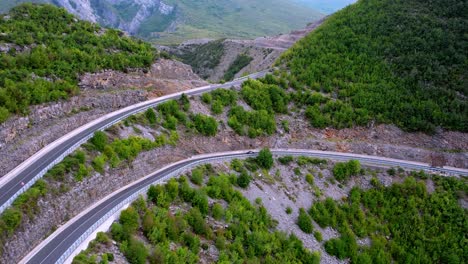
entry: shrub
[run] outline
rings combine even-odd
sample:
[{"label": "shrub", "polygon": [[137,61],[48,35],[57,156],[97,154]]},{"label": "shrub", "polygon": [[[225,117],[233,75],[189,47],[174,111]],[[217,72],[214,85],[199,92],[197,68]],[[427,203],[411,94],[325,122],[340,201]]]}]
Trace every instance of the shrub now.
[{"label": "shrub", "polygon": [[292,209],[292,208],[288,206],[286,209],[286,213],[289,214],[291,214],[293,210]]},{"label": "shrub", "polygon": [[239,187],[243,188],[247,188],[249,185],[251,180],[251,176],[246,172],[248,171],[243,170],[240,174],[238,178],[237,179],[237,183]]},{"label": "shrub", "polygon": [[203,182],[204,172],[203,168],[199,167],[192,170],[190,178],[191,182],[197,185],[201,185]]},{"label": "shrub", "polygon": [[149,254],[148,250],[143,243],[134,239],[131,239],[128,243],[128,247],[124,248],[123,246],[124,250],[122,250],[130,264],[145,264]]},{"label": "shrub", "polygon": [[214,136],[217,134],[218,128],[218,122],[212,117],[207,116],[200,114],[196,114],[193,118],[195,127],[198,132],[205,136]]},{"label": "shrub", "polygon": [[102,155],[97,156],[92,162],[92,165],[94,169],[98,172],[102,174],[104,173],[104,170],[106,162],[106,156],[101,154]]},{"label": "shrub", "polygon": [[315,231],[314,234],[315,239],[319,242],[322,242],[323,240],[323,238],[321,232],[317,231]]},{"label": "shrub", "polygon": [[147,111],[146,109],[145,116],[150,124],[152,125],[156,124],[157,120],[157,117],[155,111],[151,108],[150,107]]},{"label": "shrub", "polygon": [[308,184],[309,182],[309,185],[314,186],[314,178],[312,174],[306,174],[306,175],[305,179]]},{"label": "shrub", "polygon": [[224,209],[222,205],[218,203],[215,203],[212,208],[212,215],[214,219],[219,220],[224,216]]},{"label": "shrub", "polygon": [[273,162],[273,157],[271,151],[267,148],[263,148],[259,153],[256,159],[256,160],[260,167],[267,169],[271,169],[272,165],[273,167],[274,160]]},{"label": "shrub", "polygon": [[200,246],[200,239],[196,236],[194,235],[189,232],[184,232],[182,236],[182,240],[183,242],[193,253],[198,254]]},{"label": "shrub", "polygon": [[303,208],[300,208],[297,223],[300,229],[304,232],[310,234],[313,232],[313,228],[312,221],[310,217],[307,213]]},{"label": "shrub", "polygon": [[233,79],[236,74],[250,63],[253,59],[253,58],[245,54],[239,54],[227,70],[224,76],[224,80],[229,81]]},{"label": "shrub", "polygon": [[2,214],[0,220],[0,228],[3,225],[8,233],[12,234],[11,233],[16,230],[20,224],[22,219],[22,213],[18,210],[14,208],[7,208]]},{"label": "shrub", "polygon": [[139,225],[139,216],[137,211],[131,206],[126,209],[122,211],[120,215],[119,222],[122,226],[123,231],[127,234],[132,234],[138,229]]},{"label": "shrub", "polygon": [[333,174],[335,178],[339,181],[343,182],[347,180],[349,177],[354,176],[359,174],[361,169],[359,161],[355,160],[350,160],[350,161],[343,163],[336,163],[333,169]]},{"label": "shrub", "polygon": [[221,114],[223,112],[224,108],[224,107],[221,101],[217,100],[216,100],[212,103],[211,110],[213,113],[214,114]]},{"label": "shrub", "polygon": [[203,217],[198,208],[192,208],[185,217],[188,223],[192,228],[195,233],[201,235],[208,235],[210,232],[209,226],[206,223]]},{"label": "shrub", "polygon": [[279,157],[278,160],[281,164],[286,165],[291,163],[294,159],[292,156],[282,156],[284,157]]},{"label": "shrub", "polygon": [[127,236],[124,232],[122,225],[118,223],[113,223],[111,226],[111,234],[114,240],[115,239],[117,241],[122,241],[126,239],[127,237]]},{"label": "shrub", "polygon": [[206,93],[202,94],[201,98],[203,102],[207,104],[211,104],[213,99],[212,100],[212,96],[211,93]]},{"label": "shrub", "polygon": [[98,130],[90,140],[91,144],[95,147],[95,149],[101,152],[104,151],[104,147],[108,144],[108,139],[107,135],[103,132]]}]

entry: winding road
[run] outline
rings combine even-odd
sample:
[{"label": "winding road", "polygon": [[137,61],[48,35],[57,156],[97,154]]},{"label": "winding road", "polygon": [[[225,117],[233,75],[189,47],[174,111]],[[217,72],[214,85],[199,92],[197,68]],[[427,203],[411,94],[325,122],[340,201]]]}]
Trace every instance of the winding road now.
[{"label": "winding road", "polygon": [[6,175],[0,178],[0,213],[10,206],[17,197],[29,188],[49,170],[53,166],[61,161],[64,157],[72,152],[89,139],[96,131],[105,129],[133,114],[144,111],[149,108],[172,99],[178,99],[182,94],[193,95],[197,95],[202,93],[220,88],[228,88],[242,84],[248,78],[256,79],[264,76],[268,71],[255,73],[223,84],[210,85],[182,92],[172,94],[130,106],[106,115],[65,135],[47,146],[22,163]]},{"label": "winding road", "polygon": [[[248,151],[240,151],[217,153],[198,156],[172,164],[141,179],[113,193],[93,205],[60,228],[45,240],[23,259],[20,263],[62,263],[71,258],[76,252],[92,235],[104,222],[108,221],[139,195],[144,194],[151,184],[156,184],[170,177],[178,175],[181,171],[199,164],[213,161],[226,160],[256,156],[258,151],[254,150]],[[257,79],[264,76],[268,71],[263,71],[224,84],[210,85],[161,97],[130,106],[104,116],[65,135],[47,146],[22,163],[6,175],[0,178],[0,214],[13,202],[18,196],[29,188],[53,166],[88,140],[97,131],[107,128],[131,115],[138,113],[172,99],[177,99],[183,94],[196,95],[220,88],[228,88],[242,84],[247,78]],[[278,156],[286,155],[315,157],[341,161],[354,159],[368,165],[391,167],[400,167],[411,170],[435,171],[443,174],[468,176],[468,170],[449,167],[439,168],[432,168],[428,164],[380,157],[354,154],[308,150],[277,149],[271,151]]]},{"label": "winding road", "polygon": [[[126,186],[103,199],[95,204],[60,228],[44,241],[19,263],[29,263],[34,264],[45,263],[64,263],[67,259],[70,260],[77,253],[76,250],[86,245],[85,241],[89,241],[91,235],[105,222],[113,215],[119,212],[140,195],[145,193],[149,186],[167,179],[167,178],[179,175],[182,171],[200,164],[218,161],[230,160],[236,158],[242,158],[253,157],[257,155],[258,150],[246,150],[242,151],[238,151],[218,153],[196,156],[186,160],[179,161],[149,175],[136,182]],[[306,156],[333,160],[338,161],[358,160],[363,164],[382,167],[399,167],[411,170],[429,170],[432,168],[427,164],[380,157],[354,154],[311,150],[273,149],[272,152],[275,156]],[[444,170],[445,173],[468,175],[468,170],[452,168]]]}]

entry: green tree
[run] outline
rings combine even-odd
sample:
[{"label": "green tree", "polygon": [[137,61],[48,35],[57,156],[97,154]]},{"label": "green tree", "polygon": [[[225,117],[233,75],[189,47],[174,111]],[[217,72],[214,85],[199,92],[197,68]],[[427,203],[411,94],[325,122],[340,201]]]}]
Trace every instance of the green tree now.
[{"label": "green tree", "polygon": [[131,264],[145,264],[149,255],[148,249],[145,246],[141,241],[138,241],[134,239],[131,239],[128,243],[128,247],[123,250],[126,258]]},{"label": "green tree", "polygon": [[137,211],[131,206],[126,209],[122,211],[120,215],[119,222],[122,226],[124,232],[128,234],[132,234],[138,229],[139,225],[139,216]]},{"label": "green tree", "polygon": [[297,223],[300,229],[304,232],[310,234],[313,232],[313,228],[312,221],[310,217],[307,213],[303,208],[300,208]]},{"label": "green tree", "polygon": [[237,183],[239,187],[243,188],[247,188],[249,185],[251,180],[251,176],[249,175],[245,169],[244,169],[237,178]]},{"label": "green tree", "polygon": [[100,131],[96,131],[94,135],[90,140],[90,141],[96,149],[97,150],[102,152],[107,144],[108,144],[108,139],[107,135],[104,132]]},{"label": "green tree", "polygon": [[19,210],[12,208],[7,208],[2,214],[0,220],[0,226],[1,228],[2,224],[4,225],[6,230],[10,233],[11,233],[17,229],[21,222],[22,218],[22,214]]},{"label": "green tree", "polygon": [[263,148],[259,153],[256,159],[257,163],[263,168],[267,169],[271,169],[272,167],[274,162],[273,157],[271,151],[267,148]]},{"label": "green tree", "polygon": [[155,111],[151,108],[149,108],[145,113],[145,117],[146,117],[149,123],[153,125],[156,124],[157,120],[157,117]]}]

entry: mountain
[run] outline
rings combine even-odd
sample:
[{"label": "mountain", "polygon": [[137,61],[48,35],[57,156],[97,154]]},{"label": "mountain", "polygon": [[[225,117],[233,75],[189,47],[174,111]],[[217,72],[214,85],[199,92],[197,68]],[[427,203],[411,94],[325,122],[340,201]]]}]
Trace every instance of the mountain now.
[{"label": "mountain", "polygon": [[296,0],[297,3],[303,4],[321,12],[325,14],[330,14],[335,12],[351,4],[356,2],[358,0]]},{"label": "mountain", "polygon": [[362,0],[332,15],[316,30],[300,41],[283,55],[280,63],[286,67],[295,86],[321,92],[332,100],[303,100],[309,105],[307,113],[314,126],[323,127],[331,125],[340,128],[355,125],[366,125],[372,120],[381,123],[393,123],[406,130],[433,132],[437,127],[468,132],[468,57],[467,50],[468,6],[466,1],[458,0],[435,0],[431,1],[419,0]]},{"label": "mountain", "polygon": [[158,55],[151,45],[142,41],[127,37],[120,31],[112,29],[104,30],[97,25],[86,21],[79,20],[65,10],[51,5],[43,5],[23,4],[14,8],[6,15],[0,15],[0,70],[0,123],[4,122],[12,114],[28,114],[30,105],[36,105],[68,98],[79,93],[78,80],[79,75],[104,69],[126,70],[130,68],[149,68]]},{"label": "mountain", "polygon": [[117,28],[137,36],[160,43],[173,43],[195,38],[251,38],[288,32],[292,29],[304,27],[308,22],[312,22],[321,18],[322,14],[304,5],[291,0],[273,0],[269,1],[259,0],[200,0],[196,1],[188,0],[167,0],[163,1],[157,0],[35,0],[31,1],[18,0],[14,1],[0,1],[0,11],[4,12],[16,4],[22,2],[51,3],[64,8],[83,19],[93,22],[97,22],[104,26]]}]

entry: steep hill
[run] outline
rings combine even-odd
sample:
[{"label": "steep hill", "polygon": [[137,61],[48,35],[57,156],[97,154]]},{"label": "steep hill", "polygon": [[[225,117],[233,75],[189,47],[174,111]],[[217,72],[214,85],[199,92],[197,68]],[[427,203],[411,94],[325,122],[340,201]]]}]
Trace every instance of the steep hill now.
[{"label": "steep hill", "polygon": [[103,30],[98,25],[79,20],[65,10],[49,5],[24,4],[11,10],[10,14],[0,16],[0,90],[0,123],[4,122],[11,114],[28,114],[29,106],[68,98],[78,93],[78,76],[86,72],[94,72],[105,69],[125,70],[129,68],[148,67],[152,64],[157,55],[154,50],[149,44],[123,36],[122,32],[115,30]]},{"label": "steep hill", "polygon": [[409,131],[434,131],[437,127],[468,132],[468,41],[466,37],[468,25],[468,5],[466,1],[456,0],[436,0],[432,1],[414,0],[399,1],[381,0],[367,0],[356,3],[333,15],[315,31],[300,41],[282,56],[281,64],[286,66],[290,82],[298,89],[315,90],[327,95],[330,100],[306,100],[307,114],[314,126],[319,127],[334,126],[339,128],[357,125],[366,125],[373,121],[395,124]]},{"label": "steep hill", "polygon": [[17,0],[0,2],[0,11],[4,12],[19,2],[32,2],[51,3],[65,8],[70,12],[86,20],[93,22],[98,22],[102,25],[123,30],[131,34],[161,43],[168,43],[181,42],[188,39],[209,37],[214,38],[228,37],[239,38],[250,38],[287,32],[292,29],[303,27],[306,23],[320,19],[323,15],[304,5],[291,0],[269,0],[267,5],[263,0],[200,0],[196,1],[188,0],[104,0],[100,1],[94,0]]}]

